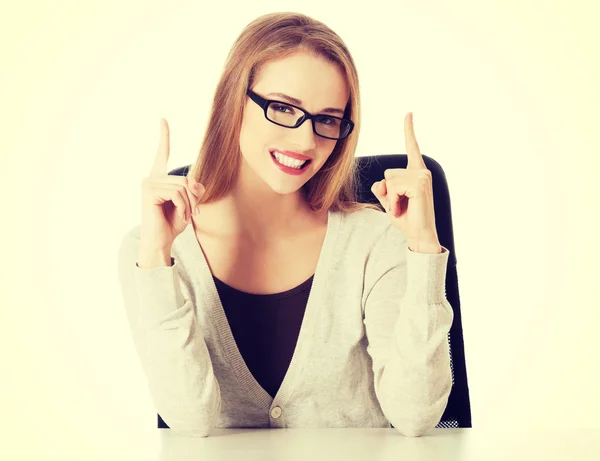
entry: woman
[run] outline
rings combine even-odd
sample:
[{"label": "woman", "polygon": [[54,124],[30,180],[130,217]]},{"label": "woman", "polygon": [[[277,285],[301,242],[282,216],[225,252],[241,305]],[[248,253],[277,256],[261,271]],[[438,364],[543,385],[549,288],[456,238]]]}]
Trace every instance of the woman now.
[{"label": "woman", "polygon": [[393,427],[404,435],[417,436],[436,426],[444,412],[452,384],[448,339],[454,312],[445,297],[445,274],[449,251],[438,243],[434,220],[431,180],[416,143],[410,113],[404,121],[409,163],[407,169],[392,169],[371,189],[385,209],[355,202],[355,151],[360,126],[358,77],[352,58],[340,38],[324,24],[301,14],[277,13],[260,17],[246,27],[231,50],[214,99],[211,116],[199,156],[188,176],[168,176],[169,136],[167,121],[161,120],[161,142],[152,170],[142,186],[142,223],[126,234],[120,249],[120,278],[128,321],[159,417],[159,426],[205,437],[215,427]]}]

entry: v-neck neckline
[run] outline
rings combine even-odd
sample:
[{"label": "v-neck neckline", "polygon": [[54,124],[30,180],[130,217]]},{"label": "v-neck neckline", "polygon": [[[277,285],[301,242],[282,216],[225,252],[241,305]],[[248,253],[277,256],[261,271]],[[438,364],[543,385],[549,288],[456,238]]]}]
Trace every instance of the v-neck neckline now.
[{"label": "v-neck neckline", "polygon": [[326,232],[316,267],[306,307],[298,337],[291,361],[280,387],[274,398],[258,383],[247,366],[238,348],[228,321],[209,266],[195,232],[193,224],[187,226],[181,235],[186,253],[190,254],[191,262],[190,269],[199,271],[200,293],[205,293],[206,305],[215,329],[221,351],[232,369],[239,382],[246,390],[249,396],[259,405],[269,407],[276,401],[279,406],[285,404],[293,392],[296,384],[312,349],[315,319],[318,313],[318,307],[325,290],[327,274],[333,269],[333,263],[340,226],[341,216],[340,212],[329,210]]}]

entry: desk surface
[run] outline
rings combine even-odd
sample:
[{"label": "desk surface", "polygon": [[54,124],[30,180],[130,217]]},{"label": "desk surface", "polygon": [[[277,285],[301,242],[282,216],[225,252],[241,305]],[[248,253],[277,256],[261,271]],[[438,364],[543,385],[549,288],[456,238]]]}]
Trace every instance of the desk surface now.
[{"label": "desk surface", "polygon": [[435,461],[454,460],[467,461],[471,460],[550,461],[555,460],[598,461],[600,457],[600,429],[531,429],[527,430],[507,429],[503,430],[459,429],[434,429],[423,437],[405,437],[394,429],[341,429],[333,428],[323,429],[291,428],[287,429],[216,429],[207,438],[197,438],[186,436],[171,430],[159,430],[160,452],[158,459],[162,461],[233,460],[254,460],[303,461],[338,460],[351,461],[404,460]]}]

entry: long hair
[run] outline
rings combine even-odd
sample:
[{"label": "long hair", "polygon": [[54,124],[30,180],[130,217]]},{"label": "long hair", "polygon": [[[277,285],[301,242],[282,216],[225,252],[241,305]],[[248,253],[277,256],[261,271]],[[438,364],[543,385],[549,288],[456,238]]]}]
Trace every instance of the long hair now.
[{"label": "long hair", "polygon": [[252,87],[257,75],[266,62],[284,58],[301,50],[340,67],[351,90],[344,117],[351,119],[355,125],[351,135],[337,142],[329,158],[315,175],[303,185],[301,192],[313,211],[327,210],[349,212],[370,208],[382,211],[380,206],[356,201],[358,179],[357,163],[355,152],[360,130],[360,114],[359,81],[355,65],[350,53],[340,37],[325,24],[303,14],[282,12],[263,15],[247,25],[234,43],[228,55],[223,73],[216,89],[208,124],[197,160],[188,174],[206,188],[200,203],[215,201],[222,197],[234,186],[242,159],[239,142],[247,89]]}]

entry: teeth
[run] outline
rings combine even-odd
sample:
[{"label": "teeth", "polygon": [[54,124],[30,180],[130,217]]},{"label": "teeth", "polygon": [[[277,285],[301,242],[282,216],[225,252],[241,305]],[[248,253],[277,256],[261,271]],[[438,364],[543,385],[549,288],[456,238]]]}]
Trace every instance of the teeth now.
[{"label": "teeth", "polygon": [[273,156],[281,163],[289,167],[297,169],[299,169],[306,163],[305,159],[304,161],[290,158],[290,157],[284,155],[277,152],[272,152]]}]

